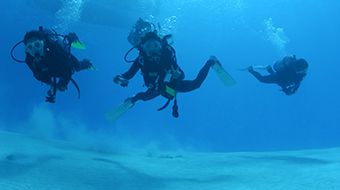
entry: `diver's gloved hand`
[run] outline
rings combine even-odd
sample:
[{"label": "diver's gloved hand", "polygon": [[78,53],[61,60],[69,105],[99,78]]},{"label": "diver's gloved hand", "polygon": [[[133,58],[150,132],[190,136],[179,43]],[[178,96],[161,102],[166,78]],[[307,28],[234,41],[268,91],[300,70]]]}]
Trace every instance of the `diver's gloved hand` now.
[{"label": "diver's gloved hand", "polygon": [[93,65],[90,60],[86,59],[81,60],[75,67],[75,70],[78,72],[84,70],[96,70],[96,69]]},{"label": "diver's gloved hand", "polygon": [[294,84],[292,84],[283,88],[282,89],[283,92],[287,95],[292,95],[297,91],[298,87],[298,85]]},{"label": "diver's gloved hand", "polygon": [[129,81],[120,75],[117,75],[117,76],[113,78],[113,82],[123,87],[127,87],[129,82]]}]

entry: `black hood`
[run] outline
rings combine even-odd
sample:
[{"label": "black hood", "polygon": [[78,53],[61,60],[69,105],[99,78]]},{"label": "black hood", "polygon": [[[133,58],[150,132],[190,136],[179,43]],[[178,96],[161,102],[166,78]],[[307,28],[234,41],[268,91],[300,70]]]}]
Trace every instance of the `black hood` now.
[{"label": "black hood", "polygon": [[28,40],[34,38],[41,39],[39,40],[43,40],[45,39],[45,35],[42,31],[32,30],[34,31],[27,32],[24,37],[24,44],[26,45]]},{"label": "black hood", "polygon": [[156,32],[149,32],[148,34],[147,32],[141,40],[141,44],[143,44],[147,41],[151,39],[157,40],[157,41],[161,42],[161,38],[158,36]]}]

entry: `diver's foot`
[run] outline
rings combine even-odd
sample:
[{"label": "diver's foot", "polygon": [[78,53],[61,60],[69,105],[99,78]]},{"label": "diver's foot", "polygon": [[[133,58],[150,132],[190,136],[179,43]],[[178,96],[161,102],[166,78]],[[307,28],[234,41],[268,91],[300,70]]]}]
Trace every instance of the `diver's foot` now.
[{"label": "diver's foot", "polygon": [[57,89],[58,91],[63,92],[67,90],[67,86],[63,84],[59,83],[58,82]]},{"label": "diver's foot", "polygon": [[56,92],[57,88],[53,85],[51,85],[49,90],[47,91],[47,95],[45,101],[51,103],[55,103],[56,96]]},{"label": "diver's foot", "polygon": [[77,72],[84,70],[95,70],[95,68],[91,62],[89,61],[91,60],[85,59],[84,59],[78,63],[80,64],[75,68]]},{"label": "diver's foot", "polygon": [[47,96],[45,100],[45,102],[51,103],[55,103],[56,102],[55,99],[57,97],[53,96]]},{"label": "diver's foot", "polygon": [[124,100],[125,105],[126,104],[128,104],[132,107],[135,105],[136,101],[132,98],[131,97]]},{"label": "diver's foot", "polygon": [[245,69],[249,72],[253,72],[254,71],[254,67],[252,66],[250,66]]},{"label": "diver's foot", "polygon": [[208,61],[208,62],[210,65],[210,67],[212,67],[216,65],[216,64],[220,66],[222,66],[220,62],[217,58],[218,57],[212,56],[211,55]]},{"label": "diver's foot", "polygon": [[126,102],[132,102],[130,103],[135,104],[135,102],[133,98],[131,97],[128,98],[123,101]]},{"label": "diver's foot", "polygon": [[47,94],[49,97],[54,96],[55,96],[56,92],[56,90],[54,86],[51,86],[49,90],[48,89]]}]

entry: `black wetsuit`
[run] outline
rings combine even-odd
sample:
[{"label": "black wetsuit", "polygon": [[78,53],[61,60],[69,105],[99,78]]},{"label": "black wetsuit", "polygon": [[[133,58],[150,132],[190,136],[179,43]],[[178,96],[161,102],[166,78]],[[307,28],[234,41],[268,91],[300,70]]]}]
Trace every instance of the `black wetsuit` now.
[{"label": "black wetsuit", "polygon": [[52,83],[52,78],[59,78],[58,85],[63,85],[61,86],[67,87],[67,85],[70,81],[73,74],[79,68],[80,64],[77,58],[64,49],[56,42],[45,40],[45,54],[40,61],[34,61],[34,58],[30,54],[26,53],[26,58],[25,60],[28,66],[32,71],[34,76],[37,80],[49,85],[53,84]]},{"label": "black wetsuit", "polygon": [[249,69],[249,72],[262,83],[275,84],[279,85],[282,89],[283,92],[287,95],[291,95],[295,93],[298,89],[303,79],[306,75],[305,73],[301,74],[296,72],[293,65],[296,60],[295,58],[289,57],[288,56],[279,62],[275,63],[274,68],[274,70],[270,65],[267,69],[267,71],[271,74],[269,75],[264,76],[259,73],[259,72],[252,70],[254,69]]},{"label": "black wetsuit", "polygon": [[[132,101],[135,102],[139,100],[147,101],[156,97],[164,94],[164,84],[172,88],[178,92],[189,92],[199,88],[206,78],[209,72],[210,68],[214,63],[214,61],[208,61],[203,67],[197,75],[196,79],[192,80],[184,80],[184,73],[177,64],[175,53],[172,47],[168,46],[162,48],[162,52],[159,60],[151,60],[142,55],[142,52],[127,72],[121,75],[124,79],[129,80],[140,70],[141,70],[144,80],[145,85],[148,87],[148,91],[139,93],[132,98]],[[178,77],[173,77],[170,81],[164,82],[165,77],[167,73],[170,69],[175,69],[180,73]]]}]

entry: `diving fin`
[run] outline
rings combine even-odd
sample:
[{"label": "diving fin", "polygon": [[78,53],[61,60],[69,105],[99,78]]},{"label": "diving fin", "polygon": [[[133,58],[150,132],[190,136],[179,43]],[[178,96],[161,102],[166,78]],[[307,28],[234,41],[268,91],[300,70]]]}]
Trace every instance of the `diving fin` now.
[{"label": "diving fin", "polygon": [[214,64],[212,67],[215,71],[218,76],[226,86],[232,86],[236,84],[236,82],[233,78],[221,65],[222,64]]},{"label": "diving fin", "polygon": [[106,119],[112,123],[114,123],[124,114],[131,108],[134,106],[134,102],[133,104],[132,100],[129,99],[127,100],[111,111],[107,113],[106,114]]},{"label": "diving fin", "polygon": [[76,49],[85,50],[86,48],[86,46],[82,43],[80,41],[76,41],[72,43],[71,46]]}]

